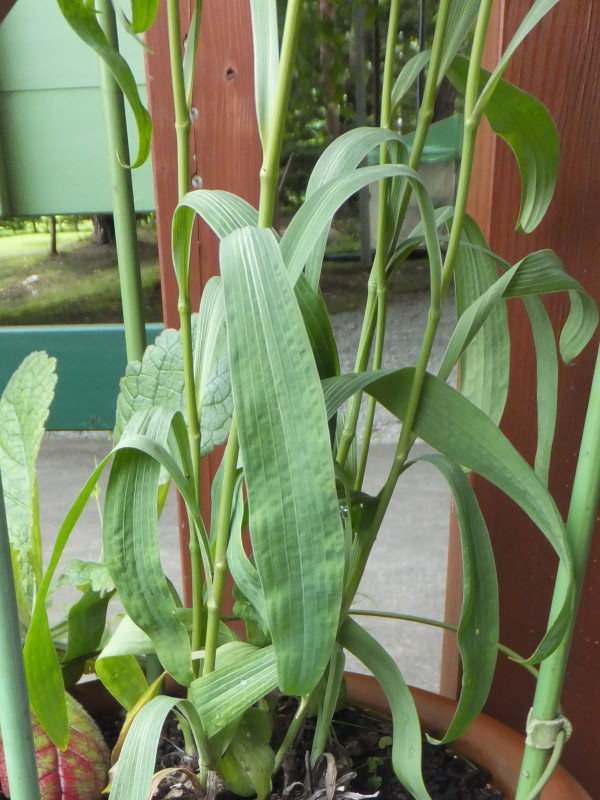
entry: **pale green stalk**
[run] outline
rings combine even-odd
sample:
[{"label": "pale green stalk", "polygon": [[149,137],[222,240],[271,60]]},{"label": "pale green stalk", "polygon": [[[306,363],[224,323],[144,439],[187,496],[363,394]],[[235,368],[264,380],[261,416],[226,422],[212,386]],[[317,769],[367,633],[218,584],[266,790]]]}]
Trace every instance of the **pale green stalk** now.
[{"label": "pale green stalk", "polygon": [[189,108],[187,103],[184,82],[180,16],[178,0],[167,0],[167,15],[170,63],[171,71],[175,117],[175,125],[177,144],[178,196],[180,200],[190,189],[189,144],[190,122]]},{"label": "pale green stalk", "polygon": [[230,433],[226,448],[224,459],[225,468],[221,493],[219,513],[216,533],[214,557],[214,576],[212,592],[207,604],[207,626],[203,674],[206,675],[214,671],[220,619],[227,575],[227,548],[229,539],[231,515],[236,483],[239,447],[235,415],[232,420]]},{"label": "pale green stalk", "polygon": [[[576,611],[580,596],[594,528],[600,488],[600,351],[596,363],[574,481],[566,529],[567,538],[573,557],[574,581],[572,586],[562,566],[558,570],[549,623],[554,620],[569,591],[574,591],[573,611],[568,632],[556,651],[540,664],[539,675],[533,704],[532,717],[537,720],[554,720],[558,714],[562,689],[570,647],[576,621]],[[523,800],[537,784],[548,762],[549,751],[526,746],[515,800]]]},{"label": "pale green stalk", "polygon": [[[406,622],[412,622],[449,631],[454,633],[458,633],[458,626],[447,622],[430,618],[404,614],[393,612],[380,611],[367,609],[353,609],[351,611],[351,616],[365,616],[396,620]],[[533,676],[537,679],[539,672],[536,668],[527,664],[519,663],[524,660],[522,656],[510,648],[500,643],[497,644],[498,651],[515,661]]]},{"label": "pale green stalk", "polygon": [[[109,151],[109,168],[111,176],[111,197],[115,226],[115,234],[125,333],[127,361],[141,360],[146,346],[141,277],[131,171],[126,165],[129,161],[129,151],[123,94],[104,60],[100,58],[99,63],[102,93]],[[110,0],[98,0],[98,21],[112,47],[118,52],[118,36],[114,9]]]},{"label": "pale green stalk", "polygon": [[[180,13],[178,0],[167,0],[167,18],[170,62],[175,120],[177,155],[178,199],[182,198],[190,188],[189,148],[190,118],[184,82]],[[201,445],[200,424],[196,398],[191,317],[192,313],[189,276],[185,286],[178,282],[178,312],[180,323],[188,435],[192,464],[192,473],[190,477],[194,490],[198,508],[201,509],[201,479],[200,456]],[[188,515],[190,559],[192,588],[192,650],[201,649],[203,641],[202,620],[203,616],[202,599],[202,566],[198,535],[193,521]]]},{"label": "pale green stalk", "polygon": [[[394,249],[407,211],[411,188],[407,180],[402,196],[395,230],[387,248],[385,248],[385,206],[386,198],[383,181],[379,185],[379,208],[378,233],[376,257],[369,283],[369,291],[355,368],[357,372],[366,370],[373,334],[373,325],[378,324],[373,368],[381,366],[385,320],[385,312],[381,321],[380,314],[381,308],[386,306],[387,298],[380,288],[387,285],[385,270],[388,256]],[[414,170],[418,169],[432,117],[437,88],[447,21],[450,8],[450,0],[442,0],[440,4],[429,66],[422,104],[419,113],[409,165]],[[345,426],[337,456],[338,462],[344,463],[355,435],[362,395],[358,394],[349,400]],[[388,37],[386,48],[386,70],[382,95],[382,107],[381,126],[391,128],[391,87],[393,58],[388,59],[388,51],[395,52],[395,38]],[[365,472],[376,402],[370,397],[356,484],[356,488],[360,489]],[[381,163],[387,163],[387,150],[383,144],[381,150]],[[375,306],[378,313],[374,315]]]},{"label": "pale green stalk", "polygon": [[290,724],[283,740],[276,754],[275,761],[272,774],[275,774],[281,767],[288,751],[295,741],[308,710],[312,694],[302,697],[298,708]]},{"label": "pale green stalk", "polygon": [[303,5],[301,0],[289,0],[287,7],[282,40],[278,79],[275,98],[268,127],[269,131],[260,176],[259,226],[270,228],[272,223],[279,180],[279,167],[290,89],[294,66],[300,27],[300,16]]},{"label": "pale green stalk", "polygon": [[0,589],[0,645],[3,655],[0,671],[0,727],[10,791],[11,800],[40,800],[40,791],[32,727],[20,632],[18,608],[12,570],[11,553],[1,480],[0,475],[0,566],[1,570]]},{"label": "pale green stalk", "polygon": [[[433,346],[441,313],[443,297],[443,289],[440,278],[432,264],[430,276],[431,290],[431,300],[426,329],[416,367],[409,400],[394,460],[387,480],[380,494],[378,505],[368,532],[362,539],[354,552],[347,579],[343,608],[347,612],[358,588],[369,555],[385,515],[398,479],[403,470],[414,440],[413,425],[427,367]],[[433,109],[437,84],[437,76],[441,59],[446,22],[449,9],[449,1],[442,0],[439,12],[440,17],[434,39],[430,64],[421,111],[426,121],[420,130],[418,147],[422,150]],[[362,360],[367,361],[362,353]]]}]

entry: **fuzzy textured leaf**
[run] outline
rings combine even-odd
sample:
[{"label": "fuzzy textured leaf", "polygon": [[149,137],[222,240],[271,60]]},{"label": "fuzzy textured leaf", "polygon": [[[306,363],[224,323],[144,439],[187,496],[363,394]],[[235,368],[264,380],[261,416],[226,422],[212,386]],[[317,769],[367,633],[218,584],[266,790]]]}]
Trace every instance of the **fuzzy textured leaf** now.
[{"label": "fuzzy textured leaf", "polygon": [[42,562],[35,466],[56,384],[56,360],[43,352],[35,352],[26,357],[10,379],[0,399],[0,471],[2,476],[7,519],[11,547],[17,558],[15,580],[27,605],[21,612],[26,614],[31,613],[36,584],[41,580]]}]

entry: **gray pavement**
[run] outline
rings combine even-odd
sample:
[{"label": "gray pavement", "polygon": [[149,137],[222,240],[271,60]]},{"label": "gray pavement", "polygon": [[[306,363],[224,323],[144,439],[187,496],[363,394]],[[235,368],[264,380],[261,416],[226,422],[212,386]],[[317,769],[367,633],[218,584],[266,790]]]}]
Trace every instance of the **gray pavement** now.
[{"label": "gray pavement", "polygon": [[[375,547],[357,598],[356,607],[441,618],[444,606],[450,495],[444,481],[431,466],[418,462],[404,474],[396,490],[384,525]],[[97,462],[110,450],[111,441],[108,433],[49,432],[45,435],[38,463],[38,474],[42,531],[45,554],[49,553],[58,528],[67,510]],[[364,617],[360,620],[392,654],[400,666],[406,680],[413,685],[436,691],[439,687],[441,652],[441,632],[410,623]],[[101,528],[99,507],[92,497],[69,542],[66,557],[97,559],[101,552]],[[164,570],[179,590],[181,586],[175,495],[171,492],[161,519],[161,548]],[[376,442],[372,445],[365,485],[365,491],[376,492],[380,489],[394,450],[394,445]],[[426,452],[425,444],[416,444],[415,455]],[[361,665],[350,659],[348,668],[360,669]],[[66,598],[62,593],[55,602],[64,602]]]}]

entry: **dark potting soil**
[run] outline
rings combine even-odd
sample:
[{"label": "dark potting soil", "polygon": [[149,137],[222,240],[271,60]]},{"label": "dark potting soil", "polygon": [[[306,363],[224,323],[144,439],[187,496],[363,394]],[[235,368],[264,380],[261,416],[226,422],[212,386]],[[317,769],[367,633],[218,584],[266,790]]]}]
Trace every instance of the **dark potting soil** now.
[{"label": "dark potting soil", "polygon": [[[380,800],[411,800],[411,796],[397,779],[391,764],[391,722],[353,707],[349,707],[335,715],[334,734],[328,748],[330,754],[321,758],[312,770],[307,766],[315,722],[307,719],[300,738],[285,760],[282,770],[275,780],[271,800],[325,800],[334,796],[338,800],[359,800],[376,797]],[[457,756],[447,746],[436,746],[423,741],[423,772],[425,784],[433,800],[503,800],[503,792],[491,788],[489,773]],[[183,752],[183,741],[176,721],[173,717],[165,726],[157,755],[156,770],[176,767],[177,771],[155,788],[152,800],[204,800],[205,796],[185,770],[194,771],[196,766]],[[275,750],[283,737],[295,710],[295,702],[283,699],[277,708],[273,738]],[[216,785],[210,789],[206,800],[237,800],[225,787]],[[116,740],[118,728],[113,721],[102,721],[102,728],[110,744]]]}]

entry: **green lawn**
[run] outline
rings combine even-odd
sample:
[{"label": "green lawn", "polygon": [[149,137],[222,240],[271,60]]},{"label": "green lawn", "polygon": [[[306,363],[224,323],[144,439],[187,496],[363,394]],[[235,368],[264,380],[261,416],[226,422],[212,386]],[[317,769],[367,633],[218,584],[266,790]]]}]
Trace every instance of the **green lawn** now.
[{"label": "green lawn", "polygon": [[[50,239],[48,233],[0,235],[0,325],[32,325],[122,322],[116,251],[113,245],[98,246],[91,243],[89,229],[76,232],[57,232],[58,256],[49,256]],[[139,228],[139,242],[144,303],[146,322],[159,322],[162,318],[158,254],[155,234],[146,228]]]}]

